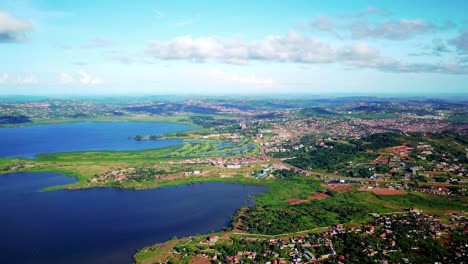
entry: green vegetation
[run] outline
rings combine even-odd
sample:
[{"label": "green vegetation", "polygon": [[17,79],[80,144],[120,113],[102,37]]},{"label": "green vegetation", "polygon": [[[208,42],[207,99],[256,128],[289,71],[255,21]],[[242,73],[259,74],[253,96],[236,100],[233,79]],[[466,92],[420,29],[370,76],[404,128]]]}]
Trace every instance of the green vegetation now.
[{"label": "green vegetation", "polygon": [[[329,172],[333,172],[342,169],[344,163],[351,161],[358,161],[375,159],[378,155],[371,153],[366,153],[361,147],[361,145],[336,142],[326,142],[326,145],[322,146],[319,145],[313,148],[311,147],[307,149],[303,148],[287,153],[275,153],[274,157],[288,157],[292,156],[296,158],[287,160],[287,162],[302,169],[323,170]],[[307,146],[312,146],[316,144],[316,137],[307,135],[300,140],[300,144]]]},{"label": "green vegetation", "polygon": [[450,115],[448,118],[449,121],[457,123],[468,123],[468,113],[457,113]]},{"label": "green vegetation", "polygon": [[[319,228],[341,223],[362,223],[371,220],[369,213],[389,213],[415,207],[442,217],[451,210],[464,211],[468,210],[466,196],[456,196],[451,194],[463,194],[465,170],[468,159],[466,149],[468,138],[462,125],[443,124],[446,120],[458,123],[466,123],[466,108],[459,105],[449,106],[434,104],[432,109],[419,102],[397,103],[380,102],[356,104],[356,99],[319,99],[271,100],[244,98],[236,100],[205,98],[203,103],[177,100],[161,102],[153,97],[149,102],[108,104],[67,101],[62,103],[50,102],[50,108],[15,106],[15,112],[0,117],[0,126],[12,126],[32,119],[28,124],[91,121],[113,121],[172,122],[196,125],[195,130],[155,135],[132,135],[138,140],[177,138],[183,140],[183,145],[160,149],[137,151],[94,151],[42,154],[33,159],[0,159],[0,173],[20,171],[43,172],[59,172],[77,178],[77,183],[64,186],[53,186],[44,190],[108,187],[139,189],[211,181],[230,183],[257,184],[270,187],[267,192],[254,198],[254,206],[241,210],[234,222],[241,226],[232,226],[236,233],[239,229],[246,232],[275,235]],[[357,187],[347,192],[327,191],[322,180],[302,175],[291,170],[274,170],[276,165],[285,165],[279,159],[243,164],[241,168],[227,168],[233,157],[261,155],[258,141],[264,143],[265,148],[278,147],[282,152],[271,152],[274,158],[286,158],[284,162],[306,170],[312,170],[326,176],[341,179],[345,176],[368,178],[375,173],[384,178],[381,185],[397,183],[409,193],[401,195],[380,196],[370,192],[358,191]],[[204,237],[197,237],[194,242],[187,239],[173,240],[173,248],[150,247],[135,255],[138,261],[159,262],[152,257],[156,255],[170,255],[174,247],[180,253],[198,254],[209,248],[198,244]],[[350,248],[345,255],[348,262],[365,263],[373,260],[361,252],[366,249],[361,243],[377,245],[383,242],[374,237],[361,238],[351,235],[333,243],[338,253]],[[238,250],[257,252],[268,250],[259,240],[243,245],[241,239],[221,239],[214,247],[222,256],[235,255]],[[399,239],[403,246],[414,245],[439,257],[444,245],[434,240],[422,240],[414,243],[403,237]],[[371,123],[374,119],[399,118],[408,126],[430,127],[421,133],[399,132],[394,120]],[[439,196],[411,191],[432,188],[434,183],[446,184],[451,196]],[[429,119],[406,118],[399,113],[430,115]],[[448,127],[454,131],[431,134],[432,125],[443,128]],[[227,158],[223,164],[213,166],[206,159],[213,158]],[[258,179],[250,175],[263,169],[272,174]],[[425,255],[414,259],[415,264],[429,262]],[[181,263],[188,262],[189,258],[169,257],[172,261]],[[314,200],[308,196],[326,192],[323,199]],[[445,120],[431,119],[438,113],[449,115]],[[401,263],[401,255],[396,254],[389,259]],[[287,258],[283,250],[269,248]],[[374,130],[395,132],[372,134]],[[255,141],[259,133],[263,133],[263,140]],[[364,184],[371,186],[374,182],[364,180]],[[176,246],[178,242],[183,243],[188,247]],[[364,102],[376,99],[360,98]],[[336,133],[327,133],[336,127]],[[325,253],[317,249],[317,254]],[[461,235],[457,240],[464,241]],[[402,148],[387,149],[397,146]]]},{"label": "green vegetation", "polygon": [[27,116],[21,115],[19,116],[0,116],[0,125],[7,124],[21,124],[31,122],[31,121]]},{"label": "green vegetation", "polygon": [[330,116],[337,115],[337,113],[333,112],[330,111],[320,107],[313,107],[309,108],[304,108],[299,111],[299,115],[303,117],[320,116]]},{"label": "green vegetation", "polygon": [[321,181],[284,170],[275,172],[278,179],[270,185],[270,190],[263,194],[256,196],[256,205],[247,211],[242,220],[242,229],[247,232],[273,235],[322,227],[342,223],[369,221],[369,213],[385,213],[402,210],[412,207],[417,207],[429,213],[442,214],[449,208],[457,210],[467,210],[467,198],[442,197],[419,193],[411,193],[406,195],[380,196],[367,192],[354,191],[348,192],[329,192],[330,198],[318,200],[311,200],[292,205],[286,202],[290,199],[306,199],[310,195],[322,191]]},{"label": "green vegetation", "polygon": [[172,157],[183,157],[188,158],[211,157],[239,156],[258,154],[258,148],[252,141],[247,139],[241,140],[218,140],[196,139],[192,140],[185,140],[184,146],[176,151],[172,152],[167,156]]},{"label": "green vegetation", "polygon": [[365,120],[381,119],[385,119],[398,118],[400,114],[396,113],[350,113],[352,114],[347,114],[344,116],[349,116],[354,118],[367,119]]},{"label": "green vegetation", "polygon": [[362,139],[351,142],[359,146],[359,150],[364,151],[368,149],[371,150],[375,150],[382,149],[390,147],[397,146],[403,143],[403,140],[401,139],[401,135],[394,133],[381,133],[377,134],[372,134],[362,138]]}]

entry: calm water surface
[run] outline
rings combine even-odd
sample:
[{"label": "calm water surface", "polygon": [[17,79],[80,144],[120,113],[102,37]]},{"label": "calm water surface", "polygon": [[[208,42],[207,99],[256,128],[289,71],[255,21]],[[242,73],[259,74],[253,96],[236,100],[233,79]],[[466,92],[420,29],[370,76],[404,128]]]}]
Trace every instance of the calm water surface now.
[{"label": "calm water surface", "polygon": [[193,129],[196,127],[188,125],[172,123],[158,122],[80,122],[78,123],[50,124],[46,125],[37,125],[9,128],[0,128],[0,157],[32,157],[37,154],[42,153],[67,152],[75,151],[96,150],[137,150],[166,147],[181,144],[181,140],[145,140],[139,141],[128,138],[138,135],[158,135],[170,132],[175,132]]},{"label": "calm water surface", "polygon": [[206,233],[223,229],[228,225],[230,217],[247,201],[249,196],[266,191],[265,187],[236,184],[204,183],[139,191],[105,188],[71,191],[64,190],[48,192],[39,192],[43,187],[71,183],[75,179],[54,173],[11,173],[0,177],[0,209],[2,213],[0,219],[0,263],[131,263],[136,249],[170,239],[175,236],[180,237]]}]

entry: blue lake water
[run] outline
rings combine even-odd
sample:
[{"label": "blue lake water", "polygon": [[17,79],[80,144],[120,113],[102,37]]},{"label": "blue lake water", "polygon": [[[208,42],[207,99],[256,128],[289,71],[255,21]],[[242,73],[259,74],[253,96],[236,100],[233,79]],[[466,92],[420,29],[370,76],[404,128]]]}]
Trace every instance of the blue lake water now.
[{"label": "blue lake water", "polygon": [[210,183],[202,183],[148,190],[126,190],[111,188],[101,188],[71,191],[64,190],[48,192],[38,192],[44,187],[71,183],[75,179],[56,173],[13,173],[0,176],[0,209],[2,213],[0,219],[0,263],[124,263],[131,263],[133,254],[140,248],[170,239],[175,236],[180,237],[206,233],[223,229],[229,224],[230,216],[234,213],[247,201],[249,196],[264,192],[265,187],[236,184]]},{"label": "blue lake water", "polygon": [[44,153],[64,152],[94,150],[137,150],[166,147],[181,144],[181,140],[143,140],[139,141],[128,138],[140,135],[158,135],[170,132],[184,131],[194,129],[193,126],[181,124],[160,122],[80,122],[78,123],[50,124],[46,125],[37,125],[9,128],[0,128],[0,157],[33,157],[37,154]]}]

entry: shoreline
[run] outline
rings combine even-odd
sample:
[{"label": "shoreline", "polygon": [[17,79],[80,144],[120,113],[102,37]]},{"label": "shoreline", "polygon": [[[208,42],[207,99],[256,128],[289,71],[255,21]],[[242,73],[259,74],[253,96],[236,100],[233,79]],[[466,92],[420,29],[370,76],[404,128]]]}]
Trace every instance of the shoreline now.
[{"label": "shoreline", "polygon": [[[125,116],[121,117],[115,116],[100,116],[88,118],[79,119],[75,118],[67,118],[59,119],[61,118],[45,119],[34,119],[29,122],[13,124],[0,124],[0,128],[13,128],[18,127],[39,125],[58,124],[74,123],[85,122],[144,122],[173,123],[180,124],[189,125],[193,126],[197,128],[196,130],[202,129],[202,127],[194,123],[187,120],[183,120],[188,116],[181,115],[176,116]],[[186,131],[192,131],[191,129]]]}]

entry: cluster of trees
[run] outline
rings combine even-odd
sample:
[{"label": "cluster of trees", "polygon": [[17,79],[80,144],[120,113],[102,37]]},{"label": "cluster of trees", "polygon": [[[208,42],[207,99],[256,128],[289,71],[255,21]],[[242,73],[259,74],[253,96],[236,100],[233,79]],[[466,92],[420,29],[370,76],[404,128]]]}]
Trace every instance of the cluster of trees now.
[{"label": "cluster of trees", "polygon": [[280,170],[276,170],[272,173],[277,179],[284,180],[284,179],[289,180],[293,178],[298,176],[298,174],[293,170],[286,169],[282,169]]},{"label": "cluster of trees", "polygon": [[394,133],[388,132],[390,133],[384,133],[372,134],[364,137],[358,140],[352,141],[351,143],[355,144],[359,149],[360,151],[364,151],[368,149],[371,150],[375,150],[396,146],[400,145],[404,142],[401,140],[401,136],[400,134]]},{"label": "cluster of trees", "polygon": [[[328,147],[317,146],[314,150],[307,151],[303,148],[288,154],[297,158],[288,160],[287,162],[302,169],[318,169],[330,172],[341,169],[344,163],[357,158],[364,157],[371,157],[375,156],[361,151],[355,145],[349,144],[345,144],[334,142],[327,142]],[[302,140],[301,142],[304,146],[315,144],[307,140]]]},{"label": "cluster of trees", "polygon": [[374,174],[374,171],[371,170],[370,171],[368,167],[359,166],[361,167],[358,167],[348,171],[348,175],[351,177],[357,177],[368,178]]},{"label": "cluster of trees", "polygon": [[238,130],[239,126],[238,121],[230,119],[218,118],[214,118],[210,116],[194,116],[190,117],[190,119],[194,124],[207,128],[217,127],[217,129],[220,127],[232,127]]},{"label": "cluster of trees", "polygon": [[337,113],[333,112],[330,111],[320,107],[312,107],[308,108],[304,108],[299,111],[299,114],[304,117],[318,116],[325,115],[337,115]]},{"label": "cluster of trees", "polygon": [[[245,241],[241,239],[231,238],[233,243],[229,245],[225,244],[217,243],[212,247],[217,250],[221,255],[221,260],[229,256],[236,256],[238,251],[245,252],[243,251],[252,252],[257,252],[256,261],[260,263],[264,263],[271,259],[271,257],[263,257],[260,253],[268,251],[278,252],[282,258],[289,258],[285,250],[281,249],[279,245],[269,245],[269,243],[264,241]],[[246,259],[242,259],[243,263],[249,263],[253,260]]]},{"label": "cluster of trees", "polygon": [[[331,142],[326,142],[326,146],[317,146],[314,148],[303,148],[286,153],[274,153],[273,156],[281,158],[288,156],[293,156],[296,158],[285,161],[302,169],[313,169],[324,170],[330,172],[338,171],[343,169],[346,162],[357,160],[359,161],[366,160],[368,161],[376,158],[378,154],[372,153],[367,153],[366,150],[376,150],[403,144],[400,134],[394,133],[383,133],[381,134],[375,134],[356,140],[350,141],[349,143]],[[299,144],[306,146],[312,146],[316,144],[316,138],[310,135],[306,135],[300,140]],[[371,176],[374,172],[366,170],[368,168],[357,168],[353,171],[347,172],[351,175],[357,174],[361,177]],[[388,166],[379,166],[377,173],[385,173],[389,171]],[[285,146],[289,148],[290,146]]]},{"label": "cluster of trees", "polygon": [[254,116],[253,117],[257,119],[268,119],[281,118],[285,117],[284,114],[280,113],[272,112],[268,113],[262,114],[258,114]]},{"label": "cluster of trees", "polygon": [[[336,259],[339,255],[344,255],[347,263],[373,263],[378,260],[385,259],[390,263],[401,263],[403,258],[408,258],[411,263],[460,263],[461,259],[456,257],[457,247],[468,242],[468,239],[460,232],[456,231],[451,234],[451,247],[431,237],[430,234],[424,233],[415,238],[415,233],[411,230],[419,228],[420,223],[416,222],[409,224],[395,223],[393,227],[393,232],[391,236],[395,238],[396,245],[393,247],[388,244],[388,240],[383,239],[377,236],[363,236],[362,234],[350,233],[346,233],[333,238],[333,243],[337,256],[333,259],[328,260],[324,263],[335,263]],[[371,248],[379,252],[373,256],[369,256],[366,251]],[[384,248],[388,248],[396,250],[385,255],[381,253]]]},{"label": "cluster of trees", "polygon": [[134,178],[136,182],[153,181],[154,181],[154,176],[157,175],[166,175],[169,173],[168,172],[164,170],[160,170],[153,168],[137,168],[134,173],[139,176]]},{"label": "cluster of trees", "polygon": [[0,116],[0,124],[14,124],[27,123],[32,121],[26,116],[23,115],[19,116]]},{"label": "cluster of trees", "polygon": [[242,229],[249,232],[267,234],[273,235],[298,231],[306,230],[319,227],[328,226],[333,224],[344,223],[354,220],[363,219],[366,215],[366,211],[363,207],[344,201],[334,203],[328,202],[326,198],[325,200],[316,200],[295,205],[291,205],[287,204],[283,206],[257,206],[247,211],[242,220]]}]

